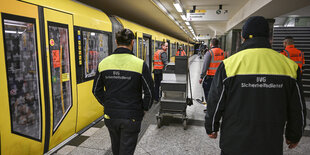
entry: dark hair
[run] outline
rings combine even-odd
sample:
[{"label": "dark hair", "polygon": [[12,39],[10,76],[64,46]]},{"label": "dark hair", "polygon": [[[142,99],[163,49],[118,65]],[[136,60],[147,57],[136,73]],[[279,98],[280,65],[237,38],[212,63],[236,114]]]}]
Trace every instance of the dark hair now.
[{"label": "dark hair", "polygon": [[292,39],[293,41],[293,37],[291,36],[286,36],[285,39]]},{"label": "dark hair", "polygon": [[211,44],[216,47],[218,47],[219,43],[219,40],[215,38],[214,37],[211,41]]},{"label": "dark hair", "polygon": [[285,37],[285,41],[286,41],[288,45],[290,45],[294,44],[294,41],[292,36],[287,36]]},{"label": "dark hair", "polygon": [[119,31],[116,34],[116,40],[118,45],[123,45],[127,46],[130,45],[131,41],[135,38],[134,33],[129,29],[123,29]]},{"label": "dark hair", "polygon": [[162,41],[164,42],[161,42],[161,46],[164,46],[166,42]]}]

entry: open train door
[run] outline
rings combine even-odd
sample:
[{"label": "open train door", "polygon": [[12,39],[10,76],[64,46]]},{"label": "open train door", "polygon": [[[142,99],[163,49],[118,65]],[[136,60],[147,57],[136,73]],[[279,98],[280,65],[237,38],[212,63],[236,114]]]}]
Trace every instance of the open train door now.
[{"label": "open train door", "polygon": [[40,40],[38,6],[16,1],[9,0],[0,5],[1,18],[0,23],[1,28],[0,33],[0,91],[1,89],[0,98],[0,154],[6,155],[9,154],[43,154],[44,150],[45,132],[45,117],[44,113],[45,109],[45,103],[43,87],[41,52]]},{"label": "open train door", "polygon": [[[44,16],[46,52],[47,56],[46,59],[47,65],[46,69],[48,80],[49,99],[50,105],[47,110],[46,114],[47,120],[51,120],[50,121],[46,128],[48,129],[46,135],[49,139],[48,150],[56,146],[75,133],[76,125],[77,108],[76,79],[75,74],[76,76],[74,65],[75,67],[74,56],[74,39],[72,15],[65,13],[45,8],[41,11],[43,11]],[[47,150],[45,147],[45,151]]]}]

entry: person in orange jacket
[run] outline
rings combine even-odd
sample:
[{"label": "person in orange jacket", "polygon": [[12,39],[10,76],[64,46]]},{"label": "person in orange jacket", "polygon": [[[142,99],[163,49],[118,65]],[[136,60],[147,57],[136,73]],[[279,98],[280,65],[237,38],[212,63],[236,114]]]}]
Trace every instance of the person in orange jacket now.
[{"label": "person in orange jacket", "polygon": [[293,37],[289,36],[285,37],[285,38],[283,42],[283,46],[286,48],[284,50],[280,52],[282,54],[289,58],[297,63],[301,71],[302,71],[302,67],[304,63],[305,65],[305,61],[303,52],[302,52],[296,48],[295,49]]},{"label": "person in orange jacket", "polygon": [[155,103],[158,103],[160,100],[161,93],[160,92],[160,84],[162,80],[163,76],[163,71],[165,70],[165,66],[167,66],[168,62],[168,56],[167,52],[168,48],[168,43],[166,42],[162,42],[161,45],[161,49],[157,50],[154,54],[153,60],[154,62],[153,64],[154,68],[153,72],[154,74],[155,88],[154,99]]},{"label": "person in orange jacket", "polygon": [[180,46],[176,54],[176,56],[186,56],[186,54],[182,47],[183,46]]},{"label": "person in orange jacket", "polygon": [[[224,56],[224,52],[221,48],[217,47],[219,46],[219,40],[215,38],[214,37],[211,41],[210,45],[211,49],[205,53],[204,58],[203,68],[202,69],[199,82],[201,84],[202,82],[202,86],[204,91],[205,100],[207,101],[209,92],[213,78],[217,69],[221,62],[225,59]],[[203,104],[205,104],[204,101]]]}]

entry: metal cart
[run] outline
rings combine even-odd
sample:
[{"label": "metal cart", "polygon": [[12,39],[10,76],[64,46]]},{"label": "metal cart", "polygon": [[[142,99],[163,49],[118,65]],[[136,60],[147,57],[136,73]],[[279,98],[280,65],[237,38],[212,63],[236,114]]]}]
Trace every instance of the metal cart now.
[{"label": "metal cart", "polygon": [[[180,116],[183,122],[183,127],[185,131],[187,128],[187,123],[188,117],[187,119],[186,111],[187,105],[191,105],[192,103],[192,98],[188,98],[188,85],[189,81],[188,66],[188,61],[187,57],[183,57],[179,56],[181,57],[176,57],[175,62],[176,63],[169,63],[166,68],[166,69],[163,74],[163,79],[161,82],[161,86],[162,96],[160,102],[160,108],[158,114],[156,115],[157,121],[157,126],[159,129],[162,125],[162,123],[164,116]],[[191,88],[190,91],[191,93]]]}]

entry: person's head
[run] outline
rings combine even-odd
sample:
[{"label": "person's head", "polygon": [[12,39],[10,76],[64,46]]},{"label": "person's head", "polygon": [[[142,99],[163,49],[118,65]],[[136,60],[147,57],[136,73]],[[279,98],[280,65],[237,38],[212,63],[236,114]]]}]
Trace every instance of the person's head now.
[{"label": "person's head", "polygon": [[211,39],[210,43],[210,47],[218,47],[219,43],[219,40],[215,38]]},{"label": "person's head", "polygon": [[286,36],[283,42],[283,46],[286,47],[288,45],[293,45],[294,43],[293,37],[289,36]]},{"label": "person's head", "polygon": [[179,46],[179,51],[182,51],[183,50],[182,46]]},{"label": "person's head", "polygon": [[256,37],[265,37],[267,40],[269,37],[269,26],[268,22],[264,17],[260,16],[252,16],[254,17],[250,17],[245,23],[242,28],[242,39],[246,40],[249,39]]},{"label": "person's head", "polygon": [[134,39],[135,37],[133,32],[129,29],[123,29],[119,31],[116,34],[116,42],[118,47],[122,47],[127,48],[131,50],[132,50],[134,43]]},{"label": "person's head", "polygon": [[166,42],[162,42],[161,45],[162,50],[167,51],[168,47],[168,43]]}]

